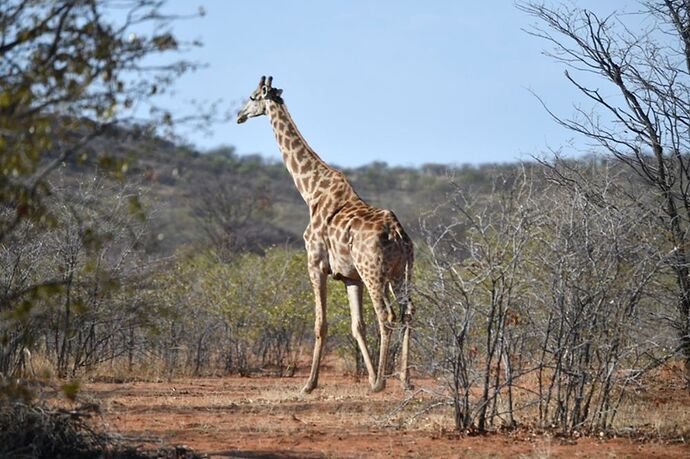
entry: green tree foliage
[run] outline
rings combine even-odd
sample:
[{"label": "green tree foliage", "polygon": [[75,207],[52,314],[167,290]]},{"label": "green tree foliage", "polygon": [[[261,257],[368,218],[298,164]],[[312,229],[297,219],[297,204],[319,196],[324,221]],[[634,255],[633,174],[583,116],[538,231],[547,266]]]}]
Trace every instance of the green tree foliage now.
[{"label": "green tree foliage", "polygon": [[[189,67],[188,63],[180,62],[164,65],[153,73],[146,71],[145,60],[156,54],[178,49],[178,41],[168,31],[147,36],[136,33],[144,23],[167,21],[160,10],[160,3],[147,0],[119,2],[70,0],[52,1],[11,0],[4,3],[0,18],[0,157],[0,198],[5,205],[0,226],[0,241],[6,241],[20,222],[27,220],[45,224],[55,224],[42,200],[50,191],[45,179],[52,170],[66,159],[89,152],[87,145],[111,124],[133,117],[132,105],[164,90],[166,82]],[[115,3],[127,13],[121,24],[112,21]],[[99,158],[104,165],[112,165],[106,154]],[[170,123],[172,119],[169,114],[161,114],[162,121]]]},{"label": "green tree foliage", "polygon": [[[300,360],[308,356],[313,335],[313,292],[306,270],[306,255],[303,250],[273,246],[260,253],[245,252],[227,260],[211,252],[189,256],[179,253],[174,264],[156,274],[146,299],[156,313],[155,334],[146,337],[148,349],[154,348],[169,372],[182,371],[197,374],[220,371],[247,375],[262,371],[291,374]],[[349,308],[344,288],[340,282],[330,281],[329,286],[329,346],[350,364],[353,371],[363,371],[357,344],[352,337]],[[369,327],[370,348],[375,349],[376,330],[373,308],[365,303],[365,318]]]},{"label": "green tree foliage", "polygon": [[[34,339],[27,324],[46,312],[33,310],[38,304],[53,308],[62,303],[71,305],[63,315],[66,324],[81,307],[72,294],[77,272],[100,273],[102,247],[100,222],[84,212],[90,205],[88,199],[76,206],[74,200],[67,204],[59,195],[62,191],[51,184],[50,178],[57,168],[69,162],[90,163],[110,173],[113,178],[122,179],[129,168],[127,161],[97,139],[112,130],[117,123],[135,121],[134,105],[149,105],[152,122],[170,126],[174,120],[169,114],[155,108],[153,96],[165,92],[170,83],[193,65],[177,58],[151,67],[149,61],[153,56],[186,49],[171,33],[169,25],[176,18],[162,13],[163,2],[148,0],[113,1],[91,0],[9,0],[3,2],[0,14],[0,249],[5,254],[14,253],[13,264],[2,265],[5,284],[0,296],[0,336],[3,346],[3,372],[9,371],[20,345],[29,345]],[[37,265],[21,270],[34,241],[35,248],[61,233],[63,237],[58,254],[63,255],[63,272],[56,274]],[[127,196],[126,205],[131,215],[143,216],[137,194]],[[65,348],[76,332],[67,326]],[[147,24],[155,25],[151,34],[141,34]],[[99,292],[105,284],[97,283]],[[18,328],[17,320],[25,325]]]},{"label": "green tree foliage", "polygon": [[212,253],[180,258],[169,271],[158,278],[153,292],[156,301],[172,310],[168,324],[160,326],[162,330],[181,330],[170,334],[173,340],[161,347],[165,351],[172,349],[174,355],[163,355],[170,369],[186,368],[197,374],[210,369],[220,368],[225,371],[245,374],[270,365],[282,372],[293,369],[308,329],[312,306],[311,287],[305,274],[306,256],[303,252],[276,247],[265,249],[265,254],[244,253],[225,263]]}]

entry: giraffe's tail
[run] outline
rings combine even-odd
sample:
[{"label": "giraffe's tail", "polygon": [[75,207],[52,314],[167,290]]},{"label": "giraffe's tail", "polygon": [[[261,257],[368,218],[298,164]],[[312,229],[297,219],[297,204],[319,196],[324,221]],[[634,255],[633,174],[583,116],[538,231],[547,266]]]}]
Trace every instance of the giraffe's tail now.
[{"label": "giraffe's tail", "polygon": [[404,304],[401,304],[401,320],[403,323],[407,323],[411,322],[415,312],[414,304],[411,297],[412,287],[413,263],[413,256],[411,251],[409,256],[405,263],[403,282],[402,291],[403,289]]},{"label": "giraffe's tail", "polygon": [[398,274],[394,278],[389,284],[390,291],[400,307],[400,320],[404,323],[409,323],[412,319],[414,315],[414,305],[411,298],[414,257],[414,252],[412,240],[408,236],[399,222],[392,213],[392,220],[389,235],[390,239],[395,242],[398,247],[400,258],[401,256]]}]

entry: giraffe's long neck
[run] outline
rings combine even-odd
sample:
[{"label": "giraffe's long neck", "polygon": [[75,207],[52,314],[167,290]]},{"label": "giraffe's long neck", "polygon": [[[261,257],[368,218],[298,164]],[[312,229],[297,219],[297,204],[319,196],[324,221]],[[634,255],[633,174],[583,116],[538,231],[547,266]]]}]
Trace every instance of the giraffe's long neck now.
[{"label": "giraffe's long neck", "polygon": [[299,192],[307,204],[311,205],[319,197],[319,193],[324,187],[323,181],[328,180],[333,174],[334,170],[330,167],[314,152],[301,135],[284,104],[269,100],[267,100],[267,114],[271,124],[285,164]]}]

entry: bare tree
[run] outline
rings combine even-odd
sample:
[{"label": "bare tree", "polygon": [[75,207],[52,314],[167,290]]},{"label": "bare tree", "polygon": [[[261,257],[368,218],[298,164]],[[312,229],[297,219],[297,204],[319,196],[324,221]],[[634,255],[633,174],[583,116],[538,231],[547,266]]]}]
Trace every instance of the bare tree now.
[{"label": "bare tree", "polygon": [[[18,297],[28,290],[37,292],[30,300],[32,310],[27,319],[16,321],[11,329],[5,330],[6,343],[0,356],[0,371],[10,373],[14,372],[12,357],[19,358],[21,345],[36,349],[52,361],[58,375],[64,377],[131,351],[129,331],[141,328],[146,322],[137,290],[146,280],[147,262],[141,242],[146,230],[146,224],[140,214],[130,212],[130,198],[139,194],[135,187],[96,177],[81,182],[75,177],[58,173],[50,183],[55,194],[46,200],[57,220],[57,225],[49,231],[25,224],[27,245],[2,246],[0,256],[3,262],[11,262],[13,267],[10,276],[1,278],[5,298]],[[45,287],[51,284],[56,286],[55,292]],[[37,283],[43,287],[34,288]]]},{"label": "bare tree", "polygon": [[629,385],[635,382],[663,351],[664,334],[652,313],[658,304],[652,286],[663,260],[655,248],[647,217],[636,203],[609,196],[608,190],[616,187],[616,179],[609,175],[605,166],[593,166],[583,163],[568,169],[582,177],[593,169],[600,182],[597,204],[593,203],[594,198],[577,189],[553,186],[539,197],[538,206],[545,210],[540,217],[540,232],[536,239],[528,268],[534,289],[533,310],[529,320],[538,332],[539,346],[538,392],[539,424],[546,426],[555,426],[565,433],[610,428]]},{"label": "bare tree", "polygon": [[215,180],[201,185],[193,203],[195,214],[212,247],[223,260],[229,260],[232,256],[245,251],[261,253],[264,249],[272,245],[282,245],[295,239],[292,234],[270,223],[271,218],[275,214],[270,193],[262,186],[246,181],[229,182],[227,177],[218,176]]},{"label": "bare tree", "polygon": [[[593,111],[579,107],[574,117],[565,118],[550,112],[559,124],[593,141],[621,162],[641,179],[640,190],[653,202],[652,213],[643,215],[667,237],[660,243],[668,254],[664,262],[676,283],[674,327],[679,339],[678,349],[686,362],[687,373],[690,377],[690,157],[690,44],[690,3],[680,0],[641,2],[645,23],[629,24],[640,17],[614,13],[604,16],[575,7],[563,6],[551,7],[538,2],[520,3],[517,7],[539,20],[528,32],[548,42],[553,49],[547,54],[567,67],[565,77],[593,106]],[[597,83],[588,83],[585,76],[596,77]]]}]

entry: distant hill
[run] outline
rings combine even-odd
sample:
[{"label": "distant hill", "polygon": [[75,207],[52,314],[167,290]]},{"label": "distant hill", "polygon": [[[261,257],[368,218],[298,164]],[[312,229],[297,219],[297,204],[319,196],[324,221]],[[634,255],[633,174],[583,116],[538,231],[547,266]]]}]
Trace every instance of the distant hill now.
[{"label": "distant hill", "polygon": [[[92,156],[85,164],[73,159],[68,172],[77,180],[85,169],[97,168],[101,157],[111,157],[127,161],[126,180],[140,185],[152,232],[148,250],[163,255],[170,255],[180,246],[197,247],[212,244],[225,244],[235,250],[261,251],[261,247],[277,244],[302,245],[302,233],[308,222],[308,209],[295,188],[291,178],[282,162],[267,159],[259,155],[237,156],[232,146],[222,147],[203,153],[189,147],[150,136],[140,130],[118,128],[94,143]],[[341,168],[361,197],[373,205],[393,210],[414,238],[418,232],[419,216],[442,202],[450,191],[458,188],[475,193],[489,192],[495,177],[515,175],[519,170],[518,165],[451,166],[440,164],[426,164],[418,168],[394,166],[381,162],[373,162],[357,168]]]}]

